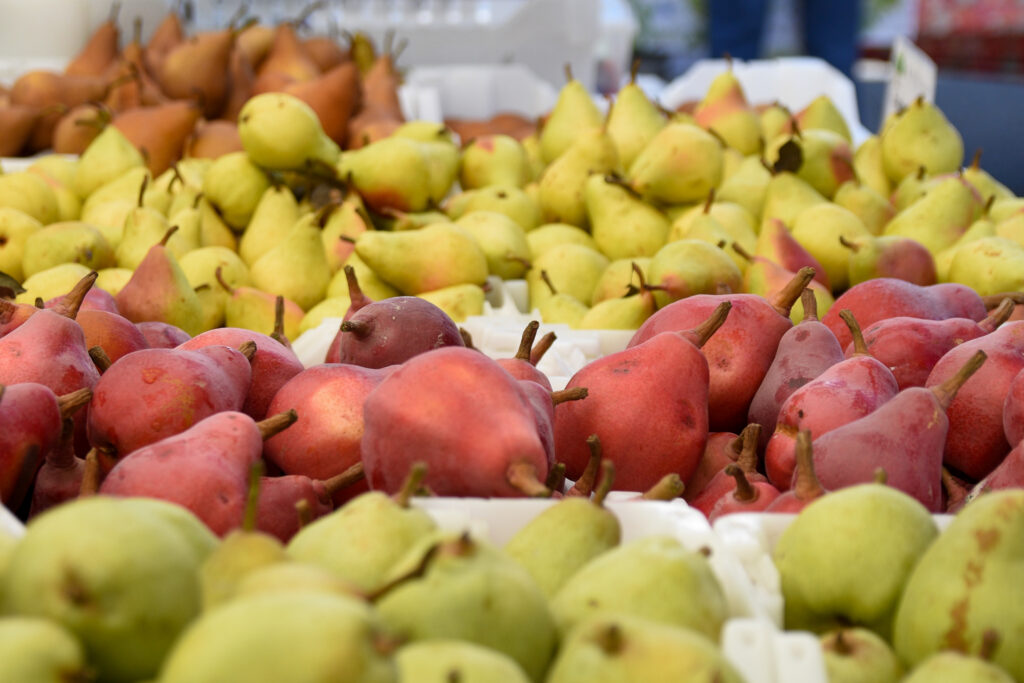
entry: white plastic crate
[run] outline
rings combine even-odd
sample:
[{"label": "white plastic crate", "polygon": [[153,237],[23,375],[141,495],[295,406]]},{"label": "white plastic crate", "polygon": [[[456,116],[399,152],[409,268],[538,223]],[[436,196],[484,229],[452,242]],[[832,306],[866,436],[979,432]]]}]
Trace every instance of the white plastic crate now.
[{"label": "white plastic crate", "polygon": [[19,539],[25,532],[25,526],[0,502],[0,535],[12,536]]}]

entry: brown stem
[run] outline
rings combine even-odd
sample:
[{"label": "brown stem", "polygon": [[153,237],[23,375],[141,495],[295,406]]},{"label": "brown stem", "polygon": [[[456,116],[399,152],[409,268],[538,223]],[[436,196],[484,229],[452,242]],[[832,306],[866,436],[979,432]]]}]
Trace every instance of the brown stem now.
[{"label": "brown stem", "polygon": [[141,183],[137,197],[137,208],[143,208],[144,204],[144,199],[145,193],[148,187],[149,181],[149,174],[147,173],[143,178]]},{"label": "brown stem", "polygon": [[557,289],[554,286],[546,270],[541,270],[541,277],[542,279],[549,289],[552,295],[557,295],[558,293]]},{"label": "brown stem", "polygon": [[845,629],[839,629],[836,633],[833,642],[833,651],[838,654],[843,655],[850,655],[854,653],[853,646],[846,640]]},{"label": "brown stem", "polygon": [[522,264],[528,271],[532,266],[532,261],[520,255],[515,254],[511,251],[509,251],[502,257],[506,260],[516,262]]},{"label": "brown stem", "polygon": [[886,470],[882,467],[877,467],[873,473],[873,479],[874,483],[883,485],[887,484],[888,476]]},{"label": "brown stem", "polygon": [[[57,399],[62,419],[69,418],[79,409],[89,403],[92,397],[92,393],[91,389],[86,387],[60,396]],[[1,394],[3,389],[0,389]]]},{"label": "brown stem", "polygon": [[229,295],[233,295],[235,293],[235,289],[228,283],[226,281],[223,277],[222,266],[217,266],[215,273],[215,278],[218,283]]},{"label": "brown stem", "polygon": [[352,266],[346,265],[344,270],[348,287],[351,309],[355,311],[372,302],[363,292],[360,287],[356,273]]},{"label": "brown stem", "polygon": [[852,242],[842,235],[839,236],[839,241],[841,245],[851,250],[855,253],[858,253],[861,247],[861,245],[855,242]]},{"label": "brown stem", "polygon": [[625,191],[628,195],[637,200],[641,200],[643,199],[642,195],[625,180],[613,174],[606,174],[603,179],[606,183],[614,185]]},{"label": "brown stem", "polygon": [[171,236],[180,228],[176,225],[171,225],[167,231],[159,242],[159,246],[166,246]]},{"label": "brown stem", "polygon": [[801,302],[804,314],[803,321],[818,321],[817,301],[813,290],[809,288],[805,288],[801,294]]},{"label": "brown stem", "polygon": [[299,527],[301,530],[313,522],[313,513],[312,508],[308,500],[304,498],[295,502],[294,506],[299,520]]},{"label": "brown stem", "polygon": [[261,482],[265,469],[263,461],[258,459],[253,463],[249,469],[246,501],[241,529],[245,532],[253,532],[256,528],[259,505],[259,499],[261,487]]},{"label": "brown stem", "polygon": [[293,409],[274,415],[256,423],[262,438],[265,441],[275,435],[283,431],[297,421],[298,417],[297,412]]},{"label": "brown stem", "polygon": [[716,307],[711,316],[697,327],[689,331],[696,339],[698,347],[703,347],[716,331],[725,323],[731,309],[731,302],[724,301]]},{"label": "brown stem", "polygon": [[751,503],[757,500],[758,496],[758,491],[750,483],[741,467],[735,464],[731,464],[724,467],[724,472],[735,479],[736,485],[733,494],[733,498],[739,502]]},{"label": "brown stem", "polygon": [[703,206],[703,214],[709,214],[710,210],[715,198],[715,190],[713,187],[709,192],[705,202]]},{"label": "brown stem", "polygon": [[982,365],[988,359],[984,351],[980,350],[970,357],[956,373],[940,384],[932,387],[932,391],[943,410],[947,409],[955,397],[958,390]]},{"label": "brown stem", "polygon": [[79,497],[82,498],[96,495],[100,487],[102,475],[99,458],[99,453],[97,449],[93,447],[87,454],[84,460],[84,469],[79,491]]},{"label": "brown stem", "polygon": [[951,473],[946,467],[942,467],[941,472],[941,482],[947,497],[947,510],[959,504],[967,497],[970,491],[967,485]]},{"label": "brown stem", "polygon": [[567,62],[565,63],[563,68],[565,77],[567,82],[570,82],[574,80],[571,64]]},{"label": "brown stem", "polygon": [[667,501],[675,499],[682,495],[685,489],[685,484],[677,473],[671,473],[664,476],[651,488],[642,494],[641,498],[645,500],[656,500]]},{"label": "brown stem", "polygon": [[98,371],[103,374],[113,363],[103,348],[99,346],[94,346],[88,349],[88,354],[93,361]]},{"label": "brown stem", "polygon": [[847,326],[852,336],[854,347],[854,353],[857,355],[871,355],[863,336],[861,328],[852,313],[849,309],[842,309],[839,314],[842,319]]},{"label": "brown stem", "polygon": [[925,179],[927,172],[926,166],[920,165],[917,170],[916,177],[917,181],[921,181]]},{"label": "brown stem", "polygon": [[564,462],[556,462],[549,470],[548,474],[545,481],[545,486],[555,492],[561,492],[564,490],[566,466]]},{"label": "brown stem", "polygon": [[60,438],[58,444],[48,452],[45,458],[47,465],[60,470],[70,470],[76,468],[78,459],[75,455],[73,442],[74,438],[74,421],[69,417],[62,419],[62,425]]},{"label": "brown stem", "polygon": [[467,348],[473,350],[477,350],[473,342],[472,336],[470,332],[464,328],[460,326],[458,329],[464,345]]},{"label": "brown stem", "polygon": [[755,256],[749,252],[739,243],[734,241],[731,246],[732,246],[734,252],[749,262],[754,262]]},{"label": "brown stem", "polygon": [[403,508],[408,508],[411,499],[415,493],[420,487],[427,473],[427,466],[425,462],[417,461],[412,464],[408,473],[400,489],[392,496],[392,500],[399,506]]},{"label": "brown stem", "polygon": [[783,289],[778,292],[773,299],[772,304],[780,314],[785,317],[789,317],[792,307],[799,298],[803,290],[813,279],[815,275],[815,269],[811,267],[802,267],[794,276]]},{"label": "brown stem", "polygon": [[981,646],[979,649],[978,657],[986,661],[991,661],[1001,640],[1000,634],[994,628],[990,628],[983,631]]},{"label": "brown stem", "polygon": [[1005,292],[981,297],[986,309],[990,310],[1001,305],[1005,299],[1010,299],[1013,304],[1024,304],[1024,292]]},{"label": "brown stem", "polygon": [[641,62],[641,58],[637,58],[632,61],[630,72],[630,84],[635,84]]},{"label": "brown stem", "polygon": [[553,331],[547,333],[535,344],[531,350],[529,361],[532,365],[536,366],[557,339],[557,335]]},{"label": "brown stem", "polygon": [[757,451],[762,427],[759,423],[750,423],[743,430],[740,435],[742,442],[742,446],[735,463],[746,473],[753,473],[757,471],[758,459],[758,455]]},{"label": "brown stem", "polygon": [[604,459],[601,463],[601,477],[594,492],[593,503],[599,507],[603,507],[604,502],[613,485],[615,477],[615,467],[613,461]]},{"label": "brown stem", "polygon": [[578,479],[566,494],[566,497],[589,497],[593,491],[602,460],[603,450],[598,434],[592,434],[587,438],[586,443],[590,452],[588,462]]},{"label": "brown stem", "polygon": [[372,326],[368,321],[362,320],[346,320],[341,323],[340,331],[345,332],[352,332],[358,339],[365,339],[371,334]]},{"label": "brown stem", "polygon": [[988,216],[994,203],[996,199],[995,193],[988,197],[982,210],[982,216]]},{"label": "brown stem", "polygon": [[59,314],[72,319],[76,318],[85,297],[94,284],[99,275],[96,271],[92,271],[78,281],[72,289],[63,297],[54,306],[51,310]]},{"label": "brown stem", "polygon": [[970,167],[976,170],[980,168],[980,161],[983,151],[981,147],[975,150]]},{"label": "brown stem", "polygon": [[796,455],[795,478],[793,489],[794,495],[799,501],[806,502],[824,495],[826,491],[817,478],[814,468],[812,442],[810,430],[802,430],[797,434],[796,443]]},{"label": "brown stem", "polygon": [[238,347],[238,351],[251,362],[256,354],[257,348],[256,342],[252,340],[248,340]]},{"label": "brown stem", "polygon": [[323,481],[324,488],[327,495],[333,497],[334,494],[343,489],[365,479],[365,472],[363,463],[361,461],[356,463],[337,475]]},{"label": "brown stem", "polygon": [[613,623],[602,629],[599,633],[595,634],[594,642],[603,653],[608,656],[613,657],[621,652],[625,646],[624,638],[620,626]]},{"label": "brown stem", "polygon": [[588,389],[585,387],[573,387],[551,392],[552,403],[556,406],[565,402],[585,399],[588,395]]},{"label": "brown stem", "polygon": [[284,346],[290,348],[291,346],[290,341],[285,333],[284,322],[284,315],[285,309],[283,296],[279,295],[275,299],[275,309],[274,328],[269,336]]},{"label": "brown stem", "polygon": [[509,465],[506,471],[506,480],[513,487],[529,497],[550,497],[552,493],[537,477],[537,469],[527,461],[521,460]]},{"label": "brown stem", "polygon": [[514,358],[529,362],[532,348],[540,325],[538,321],[532,320],[527,325],[522,334],[520,344]]}]

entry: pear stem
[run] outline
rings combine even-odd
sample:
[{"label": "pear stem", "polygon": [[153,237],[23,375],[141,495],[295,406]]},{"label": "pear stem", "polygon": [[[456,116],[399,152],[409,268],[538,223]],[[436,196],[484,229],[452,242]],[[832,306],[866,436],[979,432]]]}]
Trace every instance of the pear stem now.
[{"label": "pear stem", "polygon": [[750,423],[743,430],[740,436],[742,440],[742,447],[736,461],[736,465],[740,467],[745,473],[753,473],[757,471],[758,459],[758,455],[757,451],[762,427],[759,423]]},{"label": "pear stem", "polygon": [[979,649],[978,657],[983,660],[987,661],[991,661],[1000,642],[1001,638],[997,630],[990,627],[983,632],[981,646]]},{"label": "pear stem", "polygon": [[149,177],[148,172],[143,178],[142,182],[140,186],[138,195],[137,200],[137,208],[143,208],[144,204],[144,199],[145,193],[148,187],[149,181]]},{"label": "pear stem", "polygon": [[849,655],[853,654],[853,648],[850,643],[846,640],[844,629],[839,629],[836,633],[833,643],[834,652],[841,655]]},{"label": "pear stem", "polygon": [[359,461],[337,475],[323,481],[324,488],[328,496],[332,496],[339,491],[365,479],[365,471],[363,463]]},{"label": "pear stem", "polygon": [[557,289],[554,286],[546,270],[541,270],[541,277],[542,279],[549,289],[552,295],[557,295],[558,293]]},{"label": "pear stem", "polygon": [[983,148],[977,148],[974,153],[970,167],[976,170],[980,168],[980,161],[982,156]]},{"label": "pear stem", "polygon": [[529,497],[550,497],[553,492],[538,480],[536,468],[527,461],[520,460],[509,465],[506,471],[506,480],[513,487]]},{"label": "pear stem", "polygon": [[585,399],[588,395],[588,389],[585,387],[574,387],[550,392],[552,403],[555,406],[565,402]]},{"label": "pear stem", "polygon": [[275,299],[275,311],[274,328],[269,336],[282,345],[290,348],[290,341],[285,334],[284,319],[285,306],[283,296],[277,295]]},{"label": "pear stem", "polygon": [[554,492],[561,492],[564,490],[566,467],[565,463],[561,462],[556,462],[550,469],[545,481],[545,485]]},{"label": "pear stem", "polygon": [[158,243],[159,246],[166,246],[168,242],[171,237],[180,227],[176,225],[171,225],[162,238]]},{"label": "pear stem", "polygon": [[982,212],[984,216],[988,216],[995,201],[996,195],[992,193],[987,199],[983,208]]},{"label": "pear stem", "polygon": [[942,409],[946,410],[952,402],[961,386],[980,368],[987,358],[986,352],[979,350],[970,357],[956,373],[940,384],[931,388],[933,393]]},{"label": "pear stem", "polygon": [[361,288],[354,268],[350,265],[345,265],[344,270],[348,287],[350,302],[350,310],[355,311],[372,302],[363,292]]},{"label": "pear stem", "polygon": [[464,345],[467,348],[473,350],[477,350],[473,343],[472,335],[469,331],[464,328],[460,326],[458,329]]},{"label": "pear stem", "polygon": [[615,467],[613,461],[604,459],[601,463],[601,477],[594,492],[593,503],[599,507],[603,507],[605,499],[612,488],[615,477]]},{"label": "pear stem", "polygon": [[262,460],[258,459],[250,466],[249,470],[247,494],[242,525],[242,531],[251,532],[256,529],[257,518],[259,506],[259,500],[261,485],[261,481],[265,468]]},{"label": "pear stem", "polygon": [[854,353],[857,355],[871,355],[863,336],[862,331],[852,312],[848,309],[842,309],[839,314],[842,319],[847,326],[852,336],[854,347]]},{"label": "pear stem", "polygon": [[655,485],[642,494],[641,498],[645,500],[651,500],[670,501],[682,495],[685,489],[685,485],[680,476],[676,473],[669,473],[661,478]]},{"label": "pear stem", "polygon": [[594,641],[598,648],[607,656],[614,656],[621,652],[624,646],[623,637],[620,627],[616,624],[610,624],[600,632],[596,634]]},{"label": "pear stem", "polygon": [[818,321],[817,300],[813,290],[809,288],[805,288],[801,294],[801,302],[803,309],[803,317],[802,322],[813,321]]},{"label": "pear stem", "polygon": [[70,319],[75,319],[87,293],[92,287],[98,277],[97,271],[92,271],[78,281],[72,289],[59,301],[54,306],[51,310]]},{"label": "pear stem", "polygon": [[563,68],[567,83],[574,80],[571,63],[566,62]]},{"label": "pear stem", "polygon": [[803,290],[813,279],[816,273],[814,268],[810,267],[802,267],[794,276],[783,289],[778,292],[771,303],[782,316],[789,317],[792,307],[799,298]]},{"label": "pear stem", "polygon": [[724,472],[735,479],[736,486],[732,495],[737,502],[751,503],[755,501],[759,498],[757,489],[750,484],[742,468],[735,464],[731,464],[724,467]]},{"label": "pear stem", "polygon": [[392,500],[399,506],[403,508],[408,508],[411,499],[415,493],[420,487],[427,473],[427,466],[425,462],[417,461],[412,464],[408,473],[400,489],[392,496]]},{"label": "pear stem", "polygon": [[926,167],[922,165],[918,167],[916,175],[916,180],[921,181],[925,179],[927,172]]},{"label": "pear stem", "polygon": [[987,317],[977,323],[978,325],[987,332],[992,332],[1008,319],[1014,311],[1016,304],[1010,297],[1005,297],[998,306],[990,311]]},{"label": "pear stem", "polygon": [[947,510],[963,501],[969,493],[966,486],[951,473],[946,467],[941,467],[941,482],[947,497]]},{"label": "pear stem", "polygon": [[553,331],[545,334],[541,338],[534,346],[531,351],[529,360],[532,365],[536,366],[557,339],[557,335]]},{"label": "pear stem", "polygon": [[368,321],[362,320],[346,320],[341,323],[340,331],[353,333],[358,339],[365,339],[371,334],[372,326]]},{"label": "pear stem", "polygon": [[795,478],[793,489],[794,496],[801,502],[806,502],[824,495],[826,492],[817,477],[814,469],[812,439],[810,430],[801,430],[796,436],[796,455]]},{"label": "pear stem", "polygon": [[859,243],[852,242],[842,235],[839,236],[839,241],[841,245],[849,249],[855,253],[858,253],[861,247]]},{"label": "pear stem", "polygon": [[714,310],[711,316],[697,327],[689,331],[696,338],[697,346],[702,348],[714,334],[726,321],[731,309],[731,301],[723,301]]},{"label": "pear stem", "polygon": [[[89,403],[92,396],[92,392],[90,388],[84,388],[58,396],[57,400],[62,419],[66,419],[72,416],[78,410]],[[0,394],[2,394],[2,389],[0,389]]]},{"label": "pear stem", "polygon": [[887,484],[888,476],[886,470],[882,467],[877,467],[873,473],[873,481],[878,484],[883,485]]},{"label": "pear stem", "polygon": [[79,498],[82,498],[96,495],[100,487],[102,475],[99,460],[99,451],[93,447],[87,454],[84,460],[84,469],[79,491]]},{"label": "pear stem", "polygon": [[88,354],[93,361],[98,371],[102,374],[106,372],[113,363],[103,348],[99,346],[94,346],[88,349]]},{"label": "pear stem", "polygon": [[256,354],[257,348],[256,342],[252,340],[249,340],[239,345],[238,350],[247,360],[251,362]]},{"label": "pear stem", "polygon": [[734,241],[731,245],[734,251],[740,256],[749,262],[754,262],[755,256],[751,254],[739,243]]},{"label": "pear stem", "polygon": [[999,306],[1006,299],[1010,299],[1015,304],[1024,304],[1024,292],[1005,292],[981,297],[986,309],[990,310]]},{"label": "pear stem", "polygon": [[217,265],[215,272],[215,278],[218,283],[229,295],[233,295],[235,291],[233,287],[223,278],[222,267]]},{"label": "pear stem", "polygon": [[297,421],[298,417],[297,412],[293,409],[274,415],[256,423],[262,438],[264,441],[283,431]]},{"label": "pear stem", "polygon": [[623,190],[633,198],[637,200],[642,200],[642,195],[625,180],[613,174],[606,174],[604,177],[604,181],[609,184],[617,186]]},{"label": "pear stem", "polygon": [[637,58],[632,61],[630,72],[630,84],[635,84],[641,62],[641,58]]},{"label": "pear stem", "polygon": [[299,529],[302,529],[309,525],[313,520],[313,514],[311,506],[307,499],[303,498],[295,502],[294,506],[299,520]]},{"label": "pear stem", "polygon": [[514,358],[529,362],[531,352],[535,338],[539,329],[539,322],[535,320],[531,320],[527,325],[522,334],[520,344]]},{"label": "pear stem", "polygon": [[715,189],[713,188],[709,191],[705,202],[703,206],[703,214],[709,214],[712,205],[715,199]]},{"label": "pear stem", "polygon": [[592,434],[587,438],[586,443],[590,452],[588,462],[578,479],[566,494],[566,497],[589,497],[593,491],[602,459],[603,450],[598,434]]}]

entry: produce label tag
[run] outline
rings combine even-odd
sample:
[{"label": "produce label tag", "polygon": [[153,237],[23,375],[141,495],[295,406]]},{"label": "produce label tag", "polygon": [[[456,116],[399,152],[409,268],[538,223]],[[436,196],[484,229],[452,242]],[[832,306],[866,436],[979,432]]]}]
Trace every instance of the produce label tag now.
[{"label": "produce label tag", "polygon": [[937,77],[937,68],[935,62],[911,41],[900,35],[893,42],[891,61],[891,69],[892,75],[887,87],[884,103],[883,120],[891,114],[907,106],[919,97],[923,97],[927,102],[934,102]]}]

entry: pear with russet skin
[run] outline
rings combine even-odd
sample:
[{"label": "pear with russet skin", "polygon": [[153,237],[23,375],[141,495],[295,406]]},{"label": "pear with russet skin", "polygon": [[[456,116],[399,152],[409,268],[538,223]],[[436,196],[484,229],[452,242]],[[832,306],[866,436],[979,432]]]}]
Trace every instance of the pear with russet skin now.
[{"label": "pear with russet skin", "polygon": [[669,230],[669,221],[658,209],[644,201],[622,181],[614,177],[595,173],[587,179],[584,188],[584,200],[591,234],[601,252],[610,259],[621,259],[652,256],[665,244]]},{"label": "pear with russet skin", "polygon": [[245,228],[249,223],[257,206],[266,190],[270,187],[270,182],[265,172],[253,162],[245,152],[233,152],[222,156],[215,160],[203,177],[202,191],[205,197],[218,211],[227,224],[238,231]]},{"label": "pear with russet skin", "polygon": [[579,135],[573,145],[547,167],[538,182],[539,202],[543,218],[547,222],[562,222],[583,227],[588,224],[585,187],[590,174],[607,174],[619,172],[620,168],[617,152],[605,126],[587,130]]},{"label": "pear with russet skin", "polygon": [[496,134],[478,137],[468,142],[462,151],[459,170],[459,184],[465,190],[495,185],[522,187],[533,179],[533,173],[526,151],[521,143],[513,137],[501,134]]},{"label": "pear with russet skin", "polygon": [[894,116],[883,128],[880,136],[883,165],[887,176],[894,183],[923,166],[929,175],[935,175],[956,172],[963,164],[964,150],[963,141],[958,131],[935,105],[919,98]]},{"label": "pear with russet skin", "polygon": [[636,259],[619,259],[611,262],[601,273],[590,299],[590,306],[595,305],[607,299],[622,297],[639,288],[641,275],[646,281],[647,273],[651,258],[638,258]]},{"label": "pear with russet skin", "polygon": [[888,221],[895,215],[895,210],[888,200],[868,185],[855,180],[851,180],[844,183],[838,188],[833,198],[834,203],[849,210],[859,217],[868,231],[875,235],[880,235]]},{"label": "pear with russet skin", "polygon": [[704,97],[698,104],[694,112],[694,117],[698,125],[715,133],[731,148],[735,149],[745,156],[759,152],[762,132],[758,117],[748,104],[741,85],[733,73],[731,67],[713,79]]},{"label": "pear with russet skin", "polygon": [[646,145],[667,123],[666,117],[650,99],[636,81],[639,59],[632,67],[630,81],[619,90],[609,112],[607,126],[609,134],[614,142],[622,167],[628,168]]},{"label": "pear with russet skin", "polygon": [[319,228],[300,219],[290,228],[281,241],[253,263],[250,269],[250,279],[255,287],[271,294],[280,295],[294,302],[305,311],[323,299],[332,276],[323,247]]},{"label": "pear with russet skin", "polygon": [[597,251],[598,247],[589,232],[579,227],[562,223],[550,223],[538,227],[526,233],[526,239],[530,249],[531,258],[536,258],[549,248],[566,243],[572,243],[581,245]]},{"label": "pear with russet skin", "polygon": [[542,271],[547,271],[553,287],[560,293],[571,296],[581,302],[589,302],[597,282],[609,264],[607,257],[595,250],[576,244],[563,244],[551,248],[535,259],[526,277],[529,290],[530,304],[531,308],[539,307],[542,301],[551,295],[550,289],[543,282],[541,276]]},{"label": "pear with russet skin", "polygon": [[299,207],[294,195],[286,185],[267,187],[253,210],[252,215],[238,243],[238,254],[245,263],[250,266],[261,256],[280,242],[289,227],[295,224],[299,217]]},{"label": "pear with russet skin", "polygon": [[718,186],[722,179],[723,167],[722,143],[710,133],[695,125],[673,122],[661,130],[640,153],[628,170],[628,179],[632,188],[647,200],[668,203],[686,203],[704,199],[710,190]]},{"label": "pear with russet skin", "polygon": [[503,214],[487,211],[473,211],[464,215],[454,222],[473,236],[486,257],[489,272],[503,279],[511,279],[522,278],[528,269],[531,255],[525,232],[520,225]]},{"label": "pear with russet skin", "polygon": [[475,210],[487,210],[503,213],[517,222],[528,232],[542,224],[540,202],[522,188],[511,186],[488,186],[481,188],[465,191],[447,199],[443,206],[445,212],[451,220],[456,220],[464,214]]},{"label": "pear with russet skin", "polygon": [[772,175],[762,159],[756,156],[748,156],[743,159],[733,173],[724,178],[716,193],[718,198],[721,202],[735,203],[745,208],[750,215],[756,218],[761,216],[764,204],[767,187]]},{"label": "pear with russet skin", "polygon": [[566,65],[566,83],[561,89],[557,100],[542,128],[539,137],[541,156],[545,164],[550,164],[565,153],[587,130],[601,126],[604,118],[585,87],[579,80],[575,79],[568,65]]}]

